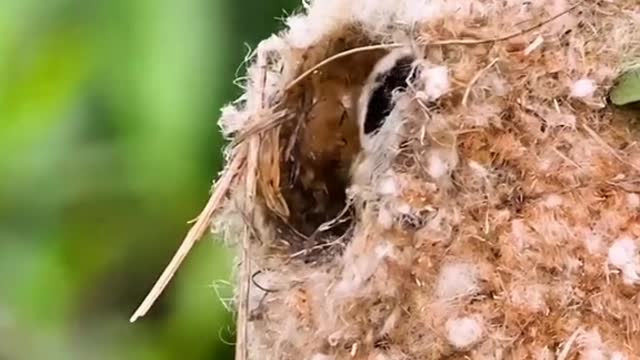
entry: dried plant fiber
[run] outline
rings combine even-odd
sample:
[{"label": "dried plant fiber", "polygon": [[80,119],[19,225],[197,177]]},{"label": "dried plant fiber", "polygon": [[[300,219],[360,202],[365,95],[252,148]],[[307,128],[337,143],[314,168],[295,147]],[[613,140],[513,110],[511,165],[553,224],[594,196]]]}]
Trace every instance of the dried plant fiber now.
[{"label": "dried plant fiber", "polygon": [[[238,276],[238,359],[387,360],[420,359],[640,359],[640,135],[634,125],[637,115],[608,106],[606,96],[616,77],[640,55],[640,2],[636,0],[459,0],[317,0],[304,3],[302,10],[286,19],[286,30],[262,42],[249,63],[244,97],[224,109],[221,126],[232,142],[228,152],[229,192],[213,219],[215,229],[237,248],[241,264]],[[377,92],[382,81],[393,86]]]}]

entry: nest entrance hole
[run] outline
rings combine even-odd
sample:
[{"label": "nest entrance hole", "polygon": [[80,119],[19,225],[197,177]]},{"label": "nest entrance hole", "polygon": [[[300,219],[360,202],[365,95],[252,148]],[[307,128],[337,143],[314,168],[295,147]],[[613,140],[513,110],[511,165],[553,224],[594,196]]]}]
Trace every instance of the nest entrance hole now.
[{"label": "nest entrance hole", "polygon": [[[344,238],[352,226],[354,212],[348,208],[346,191],[349,186],[352,166],[361,150],[357,103],[364,84],[378,60],[386,54],[386,49],[353,54],[330,63],[317,70],[293,89],[289,95],[286,103],[290,112],[295,114],[295,120],[283,126],[280,134],[282,144],[288,144],[281,155],[281,185],[280,190],[289,210],[289,214],[278,227],[286,227],[293,236],[286,240],[291,246],[290,251],[297,252]],[[352,35],[327,40],[302,56],[304,60],[299,71],[303,72],[329,56],[357,47],[370,45],[372,40]]]}]

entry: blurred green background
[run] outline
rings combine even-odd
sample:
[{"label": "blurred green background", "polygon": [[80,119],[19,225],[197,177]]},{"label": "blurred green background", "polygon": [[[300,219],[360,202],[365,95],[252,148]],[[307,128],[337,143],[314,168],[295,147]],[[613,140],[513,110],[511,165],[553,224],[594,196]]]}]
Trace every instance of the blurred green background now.
[{"label": "blurred green background", "polygon": [[217,0],[0,0],[0,360],[31,359],[232,359],[234,335],[231,316],[219,298],[229,297],[232,255],[212,239],[200,242],[149,315],[130,325],[128,319],[162,271],[188,228],[186,222],[195,217],[208,198],[210,185],[221,167],[221,141],[217,125],[220,107],[240,94],[231,82],[245,70],[237,68],[248,51],[245,43],[253,47],[281,25],[278,19],[295,7],[295,0],[243,1]]}]

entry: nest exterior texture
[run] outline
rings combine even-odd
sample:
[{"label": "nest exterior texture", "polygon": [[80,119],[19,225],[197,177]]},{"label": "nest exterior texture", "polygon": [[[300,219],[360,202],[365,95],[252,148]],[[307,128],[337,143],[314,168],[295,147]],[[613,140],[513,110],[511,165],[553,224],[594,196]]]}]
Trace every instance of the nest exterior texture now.
[{"label": "nest exterior texture", "polygon": [[[217,214],[214,226],[241,249],[245,272],[240,274],[238,305],[247,312],[238,327],[245,330],[247,354],[249,359],[640,359],[640,134],[633,128],[633,115],[607,106],[606,93],[630,59],[640,56],[640,5],[639,1],[501,0],[315,0],[286,20],[287,30],[261,43],[249,65],[245,96],[224,110],[222,128],[232,140],[227,171],[234,174],[226,206]],[[375,133],[362,132],[363,96],[377,62],[392,50],[413,54],[406,89],[391,93],[393,107]],[[387,44],[328,62],[293,84],[295,78],[329,57],[354,48]]]}]

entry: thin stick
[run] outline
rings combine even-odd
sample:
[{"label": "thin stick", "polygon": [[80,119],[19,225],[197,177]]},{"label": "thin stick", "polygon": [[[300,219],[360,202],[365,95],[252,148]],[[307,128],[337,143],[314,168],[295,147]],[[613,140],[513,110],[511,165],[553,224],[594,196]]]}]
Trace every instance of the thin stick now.
[{"label": "thin stick", "polygon": [[272,109],[272,113],[264,117],[260,117],[260,123],[256,125],[252,125],[246,130],[238,134],[232,141],[230,145],[231,148],[235,147],[249,138],[254,135],[263,133],[287,122],[290,118],[290,116],[287,116],[287,111],[285,110],[276,111]]},{"label": "thin stick", "polygon": [[292,259],[297,258],[301,256],[304,256],[316,250],[320,250],[322,249],[331,247],[335,245],[338,245],[343,241],[342,236],[334,241],[322,244],[316,245],[310,248],[304,249],[290,255],[289,258]]},{"label": "thin stick", "polygon": [[462,106],[467,107],[468,98],[469,98],[471,91],[471,89],[475,84],[489,69],[495,65],[499,58],[495,58],[484,68],[475,75],[470,82],[467,87],[464,94],[462,101]]},{"label": "thin stick", "polygon": [[238,307],[236,319],[236,343],[235,360],[244,360],[248,359],[248,330],[247,326],[249,317],[249,298],[251,275],[251,266],[249,252],[249,230],[245,228],[241,246],[241,252],[238,297]]},{"label": "thin stick", "polygon": [[[241,243],[240,266],[240,271],[238,275],[239,287],[237,296],[236,333],[236,343],[235,360],[244,360],[248,359],[248,340],[249,300],[250,296],[252,271],[251,266],[250,245],[253,227],[254,215],[258,171],[259,154],[261,142],[261,137],[255,133],[248,139],[249,143],[245,148],[247,149],[247,162],[245,184],[245,192],[244,203],[245,207],[241,212],[245,215],[245,211],[249,210],[248,219],[245,219],[244,231]],[[261,101],[248,110],[254,113],[258,113],[266,108],[265,96],[264,98],[267,75],[267,62],[263,52],[259,51],[256,65],[262,72],[262,81],[257,84],[256,93],[261,95]]]},{"label": "thin stick", "polygon": [[354,48],[334,55],[320,62],[308,70],[303,73],[291,82],[286,86],[285,91],[288,91],[310,75],[322,67],[334,61],[347,56],[358,53],[378,50],[399,48],[400,47],[405,46],[405,44],[395,43],[390,44],[383,44],[366,46]]},{"label": "thin stick", "polygon": [[[239,280],[239,286],[237,299],[238,303],[238,310],[236,320],[236,345],[235,360],[244,360],[248,359],[248,331],[249,307],[250,287],[251,277],[253,272],[251,268],[250,243],[252,234],[250,224],[245,224],[241,247],[241,252]],[[258,159],[260,143],[260,137],[254,136],[249,140],[247,160],[247,172],[245,182],[246,186],[245,205],[254,208],[256,192]],[[253,211],[252,211],[248,220],[252,223],[253,219]]]},{"label": "thin stick", "polygon": [[151,290],[138,308],[130,318],[130,322],[134,322],[139,318],[145,315],[155,302],[169,283],[195,243],[208,231],[212,215],[217,210],[228,190],[235,175],[243,159],[236,155],[233,160],[230,167],[226,170],[218,182],[215,189],[208,202],[195,223],[191,228],[171,260]]},{"label": "thin stick", "polygon": [[426,44],[427,46],[450,45],[477,45],[505,41],[520,36],[537,29],[545,25],[574,10],[585,1],[582,0],[565,10],[543,21],[525,29],[500,37],[488,39],[458,39],[438,41]]}]

